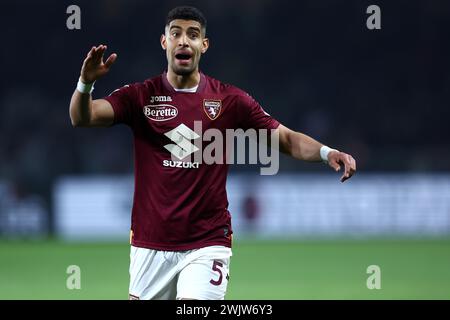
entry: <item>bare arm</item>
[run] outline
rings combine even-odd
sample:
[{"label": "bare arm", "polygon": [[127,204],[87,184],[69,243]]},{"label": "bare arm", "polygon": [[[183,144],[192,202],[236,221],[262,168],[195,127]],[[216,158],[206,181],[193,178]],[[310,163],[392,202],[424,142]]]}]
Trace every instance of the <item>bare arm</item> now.
[{"label": "bare arm", "polygon": [[112,125],[114,118],[114,112],[110,103],[104,99],[100,99],[92,100],[91,94],[83,94],[76,90],[74,91],[70,104],[70,114],[72,125],[75,127],[106,127]]},{"label": "bare arm", "polygon": [[[107,100],[101,99],[92,100],[91,94],[87,93],[82,93],[77,90],[76,89],[71,98],[69,111],[72,124],[75,127],[79,126],[84,127],[95,127],[108,126],[112,124],[114,119],[114,112],[112,106]],[[91,49],[83,63],[80,75],[80,79],[84,84],[89,84],[94,82],[106,74],[118,56],[113,54],[103,63],[103,55],[107,48],[107,46],[101,45]]]},{"label": "bare arm", "polygon": [[[317,162],[322,161],[320,154],[320,150],[323,144],[308,136],[302,133],[293,131],[282,125],[280,125],[277,130],[279,135],[280,151],[300,160],[306,161]],[[345,171],[344,172],[341,178],[341,182],[343,182],[351,177],[356,171],[356,161],[352,156],[343,152],[335,151],[331,151],[328,155],[328,165],[338,172],[343,164]]]}]

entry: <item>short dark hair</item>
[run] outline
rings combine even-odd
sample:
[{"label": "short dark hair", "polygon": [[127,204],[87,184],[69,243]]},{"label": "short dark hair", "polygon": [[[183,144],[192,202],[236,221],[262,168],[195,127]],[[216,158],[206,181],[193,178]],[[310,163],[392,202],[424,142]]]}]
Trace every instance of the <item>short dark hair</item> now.
[{"label": "short dark hair", "polygon": [[169,26],[170,22],[176,19],[189,20],[193,20],[199,22],[201,26],[203,33],[206,33],[207,20],[201,11],[194,7],[188,6],[178,6],[180,7],[176,7],[169,12],[167,16],[166,22],[166,26]]}]

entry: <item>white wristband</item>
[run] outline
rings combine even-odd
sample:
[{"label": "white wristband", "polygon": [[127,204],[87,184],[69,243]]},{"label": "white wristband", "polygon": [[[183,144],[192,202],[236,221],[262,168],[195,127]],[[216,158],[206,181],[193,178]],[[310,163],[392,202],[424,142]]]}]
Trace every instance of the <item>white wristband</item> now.
[{"label": "white wristband", "polygon": [[338,153],[338,150],[330,148],[327,146],[322,146],[320,149],[320,155],[322,160],[326,163],[328,163],[328,154],[332,151],[337,151]]},{"label": "white wristband", "polygon": [[91,94],[93,92],[94,88],[95,80],[93,83],[87,84],[83,83],[80,78],[77,84],[77,90],[81,93],[85,94],[87,93]]}]

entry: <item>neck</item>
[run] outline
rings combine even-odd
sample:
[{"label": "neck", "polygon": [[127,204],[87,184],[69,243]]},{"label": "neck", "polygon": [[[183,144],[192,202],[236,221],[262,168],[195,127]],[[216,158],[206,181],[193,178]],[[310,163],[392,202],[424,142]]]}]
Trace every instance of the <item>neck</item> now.
[{"label": "neck", "polygon": [[169,69],[166,76],[169,83],[171,84],[173,88],[178,89],[183,89],[192,88],[198,85],[200,81],[200,74],[198,70],[199,69],[197,69],[190,74],[186,75],[179,75],[175,74],[169,67]]}]

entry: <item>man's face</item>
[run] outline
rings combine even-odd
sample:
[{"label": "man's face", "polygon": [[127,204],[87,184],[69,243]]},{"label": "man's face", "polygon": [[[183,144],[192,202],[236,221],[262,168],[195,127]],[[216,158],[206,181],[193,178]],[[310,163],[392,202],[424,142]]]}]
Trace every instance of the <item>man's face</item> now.
[{"label": "man's face", "polygon": [[169,68],[177,75],[188,75],[197,70],[201,55],[208,49],[209,43],[208,39],[204,37],[201,30],[201,26],[199,22],[191,20],[185,20],[177,19],[170,22],[170,23],[165,29],[165,34],[161,36],[161,44],[166,53]]}]

